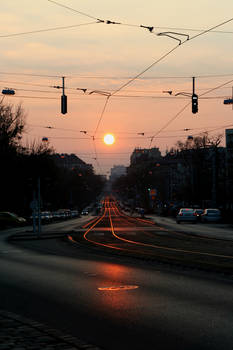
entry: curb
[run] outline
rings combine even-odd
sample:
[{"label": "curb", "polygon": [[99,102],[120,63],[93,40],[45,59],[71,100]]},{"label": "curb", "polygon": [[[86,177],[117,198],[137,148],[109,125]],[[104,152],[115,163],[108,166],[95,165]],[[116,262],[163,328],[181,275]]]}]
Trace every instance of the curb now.
[{"label": "curb", "polygon": [[25,232],[24,233],[20,233],[11,235],[6,239],[9,241],[26,240],[38,240],[49,239],[65,237],[66,235],[66,233],[56,233],[58,232],[51,233],[53,232],[47,233],[42,233],[39,235],[33,233],[29,233]]}]

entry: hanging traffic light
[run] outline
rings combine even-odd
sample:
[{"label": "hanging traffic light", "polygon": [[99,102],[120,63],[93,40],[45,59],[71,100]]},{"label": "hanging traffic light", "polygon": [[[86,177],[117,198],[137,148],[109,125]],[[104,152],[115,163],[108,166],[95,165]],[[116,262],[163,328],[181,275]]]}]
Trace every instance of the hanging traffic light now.
[{"label": "hanging traffic light", "polygon": [[67,96],[65,94],[65,77],[62,77],[62,89],[61,104],[61,112],[62,114],[66,114],[67,112]]},{"label": "hanging traffic light", "polygon": [[192,95],[192,113],[194,114],[198,112],[198,97],[194,92]]},{"label": "hanging traffic light", "polygon": [[67,112],[67,97],[66,95],[62,95],[61,98],[61,112],[62,114],[66,114]]},{"label": "hanging traffic light", "polygon": [[193,77],[193,86],[192,101],[192,113],[195,114],[198,112],[198,96],[199,95],[195,94],[195,77]]}]

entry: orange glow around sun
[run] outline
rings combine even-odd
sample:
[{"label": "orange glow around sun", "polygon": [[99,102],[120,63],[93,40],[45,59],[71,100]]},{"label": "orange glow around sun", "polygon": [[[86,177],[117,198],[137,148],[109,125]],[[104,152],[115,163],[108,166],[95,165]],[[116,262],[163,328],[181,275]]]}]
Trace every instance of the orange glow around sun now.
[{"label": "orange glow around sun", "polygon": [[111,134],[106,134],[104,137],[104,143],[107,145],[112,145],[115,141],[115,137]]}]

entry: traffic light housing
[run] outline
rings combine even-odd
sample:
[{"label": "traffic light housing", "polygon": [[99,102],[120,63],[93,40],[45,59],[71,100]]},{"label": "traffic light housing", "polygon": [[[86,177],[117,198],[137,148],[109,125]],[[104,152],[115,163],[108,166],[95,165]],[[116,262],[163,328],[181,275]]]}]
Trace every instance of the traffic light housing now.
[{"label": "traffic light housing", "polygon": [[61,112],[62,114],[66,114],[67,112],[67,97],[66,95],[62,95],[61,98]]},{"label": "traffic light housing", "polygon": [[194,92],[192,95],[192,113],[195,114],[198,112],[198,97]]}]

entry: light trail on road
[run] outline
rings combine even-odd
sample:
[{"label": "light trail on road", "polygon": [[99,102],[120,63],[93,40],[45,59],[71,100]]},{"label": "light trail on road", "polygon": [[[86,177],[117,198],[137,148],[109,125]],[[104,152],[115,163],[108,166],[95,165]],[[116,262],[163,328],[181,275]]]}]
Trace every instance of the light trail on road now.
[{"label": "light trail on road", "polygon": [[[187,234],[182,234],[178,232],[162,229],[151,220],[140,218],[129,217],[119,209],[116,199],[106,197],[103,204],[103,211],[101,215],[87,223],[83,228],[88,228],[83,234],[84,243],[85,242],[92,246],[106,248],[122,253],[129,254],[130,256],[152,260],[164,260],[167,262],[172,262],[184,264],[189,263],[218,269],[223,268],[229,270],[233,270],[233,256],[228,242],[212,240],[207,238],[190,236]],[[76,237],[72,237],[72,242],[76,241]],[[128,237],[134,234],[134,238]]]}]

